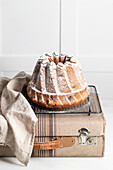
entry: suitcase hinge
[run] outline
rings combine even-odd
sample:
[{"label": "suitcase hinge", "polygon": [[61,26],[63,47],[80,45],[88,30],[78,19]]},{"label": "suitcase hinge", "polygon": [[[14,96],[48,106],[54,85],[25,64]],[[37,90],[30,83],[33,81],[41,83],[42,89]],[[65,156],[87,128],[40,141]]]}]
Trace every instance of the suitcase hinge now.
[{"label": "suitcase hinge", "polygon": [[87,135],[91,132],[86,128],[82,128],[77,131],[80,133],[79,138],[79,145],[96,145],[97,143],[97,137],[95,136],[89,136]]}]

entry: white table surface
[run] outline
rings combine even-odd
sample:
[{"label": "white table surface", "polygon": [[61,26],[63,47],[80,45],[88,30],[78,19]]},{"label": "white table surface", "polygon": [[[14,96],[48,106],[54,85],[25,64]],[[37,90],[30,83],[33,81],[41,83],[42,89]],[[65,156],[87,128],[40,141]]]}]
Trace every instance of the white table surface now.
[{"label": "white table surface", "polygon": [[15,158],[4,157],[0,158],[0,170],[6,170],[4,169],[10,170],[14,169],[15,170],[23,168],[33,170],[37,169],[40,170],[54,170],[58,169],[73,170],[98,170],[102,169],[103,170],[108,170],[106,169],[112,170],[113,168],[113,101],[109,100],[111,101],[102,101],[103,109],[107,123],[106,130],[106,140],[105,153],[105,157],[101,158],[31,158],[28,167],[23,166],[19,161]]}]

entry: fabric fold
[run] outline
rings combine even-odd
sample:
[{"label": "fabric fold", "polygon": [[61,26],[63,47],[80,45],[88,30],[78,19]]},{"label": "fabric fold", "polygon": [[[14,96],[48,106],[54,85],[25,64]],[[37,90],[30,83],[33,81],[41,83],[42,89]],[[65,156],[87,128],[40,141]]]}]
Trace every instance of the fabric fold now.
[{"label": "fabric fold", "polygon": [[13,152],[20,162],[27,166],[28,163],[31,156],[34,142],[35,132],[35,124],[37,121],[37,119],[30,105],[26,99],[21,92],[24,86],[27,85],[31,78],[32,77],[24,72],[20,72],[20,73],[16,75],[13,79],[1,78],[0,79],[0,143],[4,144],[9,146]]}]

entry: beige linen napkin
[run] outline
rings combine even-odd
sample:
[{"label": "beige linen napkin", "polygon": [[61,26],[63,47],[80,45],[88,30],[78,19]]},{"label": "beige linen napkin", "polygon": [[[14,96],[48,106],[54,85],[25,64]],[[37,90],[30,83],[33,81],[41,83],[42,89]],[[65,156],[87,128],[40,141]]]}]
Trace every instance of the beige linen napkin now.
[{"label": "beige linen napkin", "polygon": [[22,94],[21,92],[24,85],[27,85],[30,80],[31,76],[30,76],[24,72],[21,72],[18,74],[12,79],[5,78],[1,77],[0,80],[0,144],[7,145],[10,147],[13,152],[20,162],[27,166],[28,163],[32,153],[33,146],[35,134],[35,124],[37,120],[37,119],[30,105],[26,99]]}]

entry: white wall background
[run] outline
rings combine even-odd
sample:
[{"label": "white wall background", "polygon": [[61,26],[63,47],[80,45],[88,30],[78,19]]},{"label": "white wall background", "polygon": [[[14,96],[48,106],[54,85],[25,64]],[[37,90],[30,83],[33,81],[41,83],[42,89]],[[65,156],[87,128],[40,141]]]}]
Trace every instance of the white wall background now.
[{"label": "white wall background", "polygon": [[[80,60],[86,79],[89,84],[95,84],[98,88],[98,90],[102,99],[113,99],[113,33],[113,0],[62,0],[62,52],[70,53],[75,55]],[[0,70],[1,76],[13,76],[17,72],[23,70],[32,73],[35,64],[38,57],[42,54],[55,51],[59,52],[59,0],[0,0]]]}]

